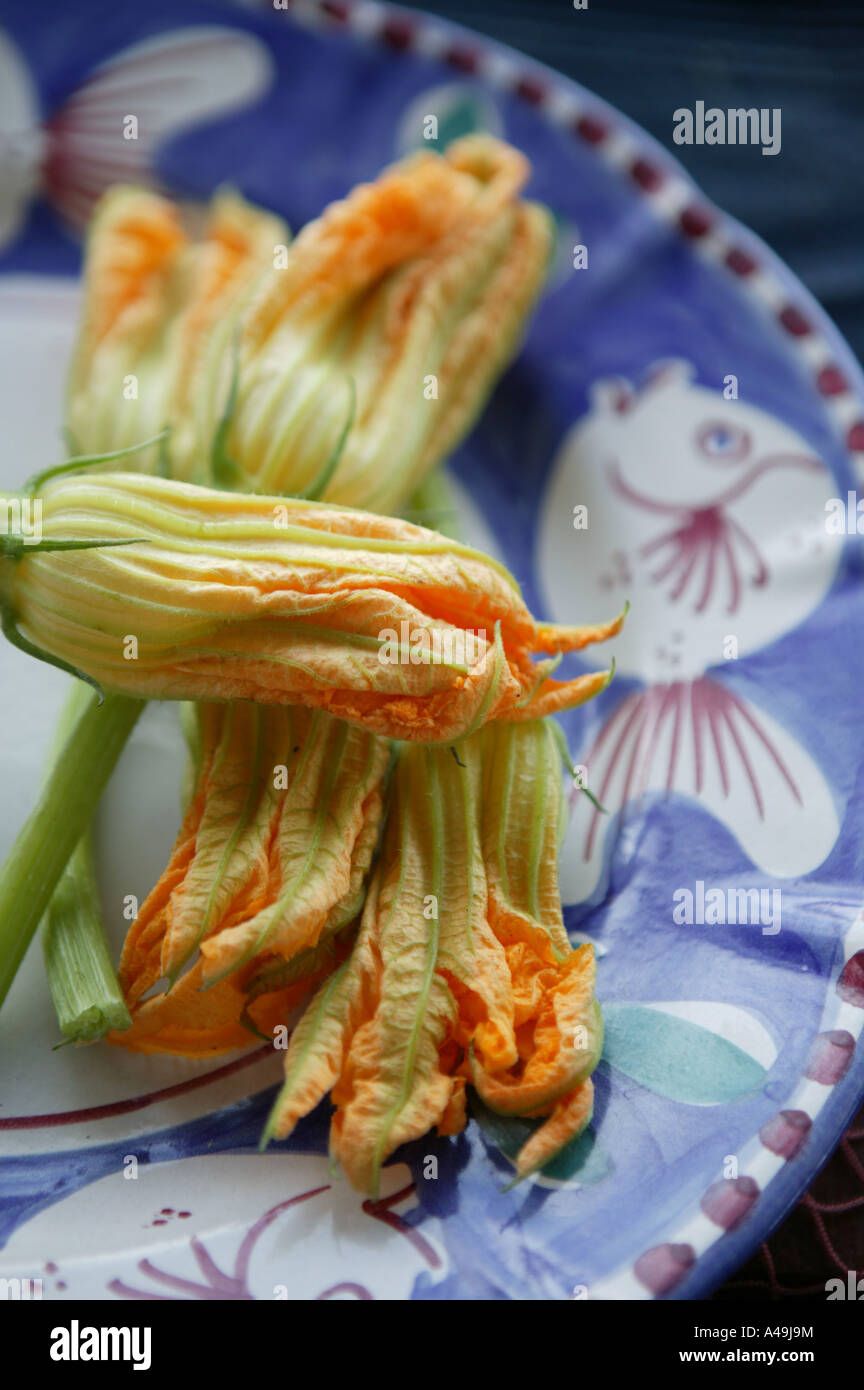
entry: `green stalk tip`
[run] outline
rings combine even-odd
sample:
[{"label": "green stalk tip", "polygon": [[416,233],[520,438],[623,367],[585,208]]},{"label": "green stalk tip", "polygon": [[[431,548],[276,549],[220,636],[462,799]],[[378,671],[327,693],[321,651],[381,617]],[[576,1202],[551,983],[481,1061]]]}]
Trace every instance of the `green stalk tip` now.
[{"label": "green stalk tip", "polygon": [[42,788],[36,804],[0,870],[0,1006],[4,1001],[25,952],[65,871],[66,865],[89,826],[105,785],[145,703],[130,697],[109,695],[101,705],[89,695]]}]

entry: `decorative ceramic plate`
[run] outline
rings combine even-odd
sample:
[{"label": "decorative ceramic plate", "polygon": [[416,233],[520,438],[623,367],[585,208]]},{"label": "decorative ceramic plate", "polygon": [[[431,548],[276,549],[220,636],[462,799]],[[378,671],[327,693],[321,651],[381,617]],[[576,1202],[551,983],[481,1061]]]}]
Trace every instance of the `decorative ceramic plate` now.
[{"label": "decorative ceramic plate", "polygon": [[[759,241],[705,202],[665,150],[574,83],[450,25],[373,4],[211,6],[186,0],[123,7],[87,0],[46,13],[23,0],[3,0],[0,57],[2,486],[60,457],[61,384],[77,310],[81,231],[97,194],[114,179],[151,181],[193,206],[225,180],[299,224],[422,139],[436,116],[438,144],[477,126],[504,134],[533,160],[532,194],[552,207],[560,229],[560,253],[525,347],[452,469],[469,533],[512,567],[532,608],[557,621],[598,621],[632,600],[627,632],[615,642],[618,676],[601,700],[563,720],[583,776],[608,813],[601,817],[576,787],[561,873],[568,928],[596,944],[607,1035],[593,1128],[542,1176],[507,1191],[520,1129],[477,1110],[457,1140],[423,1139],[396,1154],[380,1202],[364,1202],[328,1170],[326,1105],[263,1156],[255,1150],[280,1063],[266,1046],[218,1063],[142,1057],[107,1048],[51,1050],[57,1035],[36,945],[2,1013],[0,1275],[38,1279],[48,1298],[632,1298],[705,1296],[779,1220],[835,1146],[864,1088],[863,780],[860,754],[864,635],[854,490],[864,458],[864,383],[847,347],[807,293]],[[167,858],[179,821],[180,736],[172,707],[151,707],[126,752],[102,810],[100,836],[105,912],[119,946],[125,895],[145,896]],[[34,798],[64,678],[2,647],[0,848],[5,851]],[[116,138],[126,115],[138,116],[138,140]]]}]

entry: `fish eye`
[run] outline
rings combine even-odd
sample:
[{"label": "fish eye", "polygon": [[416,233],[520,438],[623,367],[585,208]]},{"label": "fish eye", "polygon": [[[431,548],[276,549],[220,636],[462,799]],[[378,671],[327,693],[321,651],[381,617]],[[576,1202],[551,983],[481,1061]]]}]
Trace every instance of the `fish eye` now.
[{"label": "fish eye", "polygon": [[738,462],[750,452],[751,440],[748,432],[738,425],[719,420],[710,422],[700,427],[696,434],[696,444],[700,452],[712,461],[721,462]]}]

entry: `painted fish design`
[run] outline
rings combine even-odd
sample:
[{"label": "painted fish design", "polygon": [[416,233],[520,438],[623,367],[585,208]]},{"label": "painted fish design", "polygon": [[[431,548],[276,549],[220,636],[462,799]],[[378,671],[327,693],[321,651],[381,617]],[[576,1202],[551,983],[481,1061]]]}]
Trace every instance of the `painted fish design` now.
[{"label": "painted fish design", "polygon": [[[212,25],[179,29],[132,45],[98,66],[58,109],[44,116],[28,67],[9,35],[0,30],[0,251],[12,243],[22,229],[34,198],[44,197],[66,226],[78,233],[84,229],[95,201],[109,185],[119,182],[159,186],[153,171],[157,149],[165,140],[185,130],[248,105],[269,89],[274,66],[267,47],[253,36],[228,27]],[[138,126],[127,122],[132,115]]]},{"label": "painted fish design", "polygon": [[623,379],[597,381],[591,391],[591,409],[566,437],[553,466],[540,517],[538,571],[553,617],[572,609],[573,568],[579,573],[580,611],[589,622],[627,596],[633,603],[632,619],[612,645],[620,675],[639,679],[643,687],[624,696],[581,757],[591,789],[610,814],[602,817],[575,791],[572,820],[562,858],[564,900],[582,902],[596,893],[624,807],[651,793],[692,797],[728,828],[761,871],[782,877],[807,873],[825,859],[840,829],[830,788],[810,755],[779,721],[728,687],[719,667],[761,649],[802,624],[826,596],[836,573],[842,542],[825,531],[825,502],[837,490],[827,469],[790,427],[751,404],[695,383],[691,365],[678,360],[656,364],[638,389]]}]

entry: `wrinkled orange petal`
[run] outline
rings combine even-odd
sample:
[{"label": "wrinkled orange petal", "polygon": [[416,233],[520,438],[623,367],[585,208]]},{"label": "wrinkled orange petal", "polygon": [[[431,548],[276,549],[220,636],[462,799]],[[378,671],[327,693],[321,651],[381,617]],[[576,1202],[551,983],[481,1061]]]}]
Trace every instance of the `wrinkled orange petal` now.
[{"label": "wrinkled orange petal", "polygon": [[572,949],[563,930],[556,869],[562,775],[558,746],[546,725],[486,727],[460,745],[458,762],[446,749],[405,746],[399,754],[384,845],[373,877],[355,950],[312,1000],[288,1047],[285,1083],[267,1131],[282,1137],[332,1087],[331,1150],[356,1188],[376,1193],[381,1165],[397,1146],[437,1125],[440,1134],[455,1134],[465,1123],[465,1082],[472,1079],[483,1101],[505,1114],[548,1115],[526,1146],[519,1173],[543,1164],[590,1118],[588,1077],[599,1057],[603,1026],[594,994],[595,964],[591,946]]},{"label": "wrinkled orange petal", "polygon": [[566,1144],[583,1132],[590,1122],[593,1114],[594,1091],[593,1082],[588,1078],[558,1101],[549,1117],[531,1136],[521,1148],[517,1157],[517,1175],[524,1177],[544,1166],[564,1148]]},{"label": "wrinkled orange petal", "polygon": [[314,977],[263,996],[249,1004],[242,977],[234,976],[204,990],[201,967],[198,962],[167,992],[159,993],[140,1003],[132,1011],[132,1026],[124,1031],[109,1034],[108,1041],[117,1046],[140,1053],[163,1053],[203,1058],[250,1046],[257,1040],[253,1028],[265,1036],[271,1036],[316,984]]},{"label": "wrinkled orange petal", "polygon": [[[284,1001],[299,976],[281,971],[280,964],[302,964],[303,989],[337,963],[331,952],[315,953],[359,914],[383,810],[382,784],[389,756],[388,745],[319,714],[293,709],[264,709],[253,706],[205,705],[197,707],[197,777],[178,840],[166,870],[129,929],[118,974],[133,1017],[133,1028],[115,1039],[119,1045],[188,1052],[200,1040],[204,1052],[247,1044],[248,1034],[240,1020],[246,1003],[253,1018],[269,997]],[[143,998],[165,976],[171,987],[161,995]],[[199,946],[201,955],[185,975],[179,972]]]},{"label": "wrinkled orange petal", "polygon": [[[10,596],[22,633],[40,649],[74,665],[108,688],[139,696],[256,701],[321,709],[382,736],[415,742],[453,742],[497,718],[523,722],[550,710],[579,705],[604,689],[610,673],[595,673],[564,682],[551,680],[554,659],[534,663],[543,645],[562,653],[619,631],[623,616],[593,629],[537,625],[507,570],[473,549],[411,524],[328,507],[218,492],[135,474],[103,474],[92,480],[80,474],[54,479],[43,488],[44,536],[109,540],[138,535],[141,545],[27,553],[13,567]],[[126,653],[131,629],[137,645],[134,661]]]},{"label": "wrinkled orange petal", "polygon": [[602,1032],[598,1035],[598,1021],[595,1014],[594,988],[596,973],[593,947],[584,944],[560,968],[556,984],[545,997],[534,1025],[532,1052],[519,1072],[490,1074],[474,1056],[471,1065],[471,1078],[483,1102],[491,1109],[504,1114],[525,1114],[558,1099],[590,1074],[598,1059]]}]

